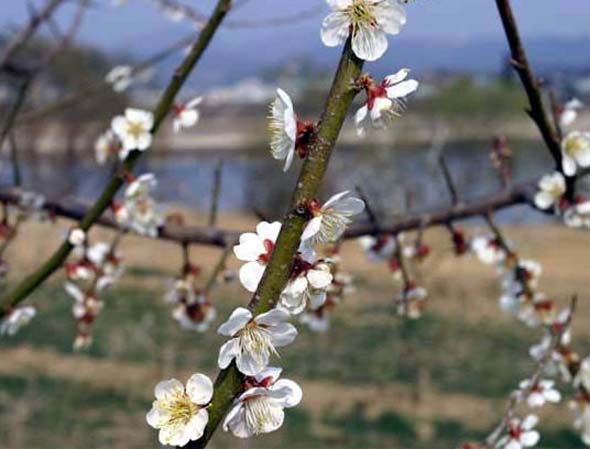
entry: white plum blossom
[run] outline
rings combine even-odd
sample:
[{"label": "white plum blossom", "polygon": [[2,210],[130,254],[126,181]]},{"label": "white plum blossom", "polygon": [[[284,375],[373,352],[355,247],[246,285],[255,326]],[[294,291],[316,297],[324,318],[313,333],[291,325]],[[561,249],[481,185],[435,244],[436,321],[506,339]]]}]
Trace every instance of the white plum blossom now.
[{"label": "white plum blossom", "polygon": [[79,246],[85,245],[84,244],[86,240],[86,234],[83,230],[79,228],[76,228],[71,230],[68,236],[68,242],[72,245],[76,247],[81,247]]},{"label": "white plum blossom", "polygon": [[508,434],[498,441],[498,447],[502,447],[504,449],[521,449],[535,446],[538,442],[540,438],[540,434],[534,429],[538,422],[538,417],[534,415],[529,415],[522,420],[518,418],[511,419],[508,424]]},{"label": "white plum blossom", "polygon": [[245,378],[246,391],[237,398],[225,419],[223,425],[224,431],[230,431],[235,437],[246,438],[253,436],[272,432],[280,428],[284,420],[284,409],[293,407],[299,404],[302,398],[302,389],[294,382],[287,379],[278,379],[282,369],[269,367],[253,377]]},{"label": "white plum blossom", "polygon": [[347,225],[351,222],[350,217],[359,214],[364,210],[365,206],[364,202],[360,199],[350,196],[350,191],[344,191],[334,195],[322,205],[317,201],[311,201],[308,208],[310,213],[313,217],[306,226],[301,237],[301,241],[311,240],[310,244],[321,243],[329,243],[337,241],[343,234]]},{"label": "white plum blossom", "polygon": [[268,365],[270,354],[278,354],[275,348],[286,346],[294,340],[297,334],[296,328],[291,324],[286,322],[289,318],[289,313],[280,309],[274,309],[268,312],[260,314],[254,317],[251,311],[242,307],[237,307],[226,322],[218,328],[218,334],[231,337],[220,349],[218,360],[219,368],[224,369],[235,359],[238,370],[247,376],[253,376],[261,372]]},{"label": "white plum blossom", "polygon": [[374,236],[370,235],[362,236],[358,239],[360,245],[368,259],[373,262],[380,262],[389,259],[394,253],[397,246],[395,238],[391,235],[387,234],[380,234],[382,235]]},{"label": "white plum blossom", "polygon": [[208,329],[210,324],[215,320],[217,314],[215,309],[210,302],[206,299],[204,295],[199,295],[194,301],[178,304],[173,312],[173,317],[180,325],[184,329],[199,332],[204,332]]},{"label": "white plum blossom", "polygon": [[425,306],[425,302],[428,296],[428,292],[425,288],[416,286],[412,283],[403,290],[401,298],[397,302],[397,311],[398,315],[407,317],[414,320],[420,318],[423,310]]},{"label": "white plum blossom", "polygon": [[365,87],[368,97],[367,101],[362,107],[358,109],[355,115],[355,123],[357,127],[357,134],[361,137],[366,134],[366,124],[367,120],[374,128],[384,129],[387,123],[400,115],[405,105],[405,97],[416,91],[419,85],[418,81],[413,79],[405,80],[410,72],[409,69],[404,68],[393,74],[386,77],[380,84],[376,84],[372,79],[365,81]]},{"label": "white plum blossom", "polygon": [[506,253],[501,246],[497,243],[495,238],[491,236],[475,236],[471,242],[471,249],[482,263],[489,265],[496,264],[503,261],[506,257]]},{"label": "white plum blossom", "polygon": [[538,287],[539,280],[543,272],[542,265],[538,262],[534,260],[530,259],[519,259],[515,271],[515,275],[517,272],[520,277],[525,279],[528,285],[532,288]]},{"label": "white plum blossom", "polygon": [[118,138],[113,131],[109,129],[98,137],[95,143],[95,159],[99,165],[104,165],[110,156],[114,155],[119,153],[121,146],[120,142]]},{"label": "white plum blossom", "polygon": [[398,35],[406,21],[406,12],[398,0],[327,0],[328,5],[332,8],[332,12],[322,21],[321,36],[323,43],[327,46],[332,47],[342,44],[352,33],[352,49],[358,58],[369,61],[374,61],[380,58],[385,52],[388,46],[387,34]]},{"label": "white plum blossom", "polygon": [[570,372],[567,366],[567,361],[564,355],[569,353],[569,347],[571,343],[571,333],[568,326],[571,309],[564,309],[551,324],[550,328],[556,331],[560,332],[560,339],[556,349],[555,345],[553,332],[547,331],[544,334],[540,342],[532,346],[529,350],[529,354],[535,361],[539,362],[543,361],[545,373],[549,376],[554,377],[559,375],[564,382],[571,382],[572,380]]},{"label": "white plum blossom", "polygon": [[202,97],[197,97],[184,104],[181,103],[174,105],[172,112],[173,114],[173,130],[178,133],[184,128],[189,128],[196,125],[200,116],[199,112],[196,108],[202,101]]},{"label": "white plum blossom", "polygon": [[561,145],[562,151],[562,165],[563,171],[566,176],[574,176],[577,172],[579,168],[586,168],[590,167],[590,133],[585,132],[573,131],[568,134],[563,140]]},{"label": "white plum blossom", "polygon": [[285,160],[284,171],[287,171],[291,166],[295,153],[298,130],[298,123],[291,98],[285,91],[279,88],[277,94],[270,107],[269,124],[270,143],[271,153],[274,159],[281,160]]},{"label": "white plum blossom", "polygon": [[530,379],[525,379],[519,383],[519,392],[520,397],[525,398],[529,407],[534,408],[542,407],[546,402],[557,403],[561,400],[561,394],[555,387],[555,382],[552,380],[538,380],[533,385]]},{"label": "white plum blossom", "polygon": [[154,122],[154,118],[151,112],[133,108],[127,108],[124,115],[117,116],[112,120],[111,127],[112,131],[117,135],[121,142],[121,149],[119,153],[120,160],[124,160],[132,150],[144,151],[149,148],[152,142],[152,136],[151,132]]},{"label": "white plum blossom", "polygon": [[563,218],[565,224],[570,227],[577,228],[590,228],[590,201],[586,200],[575,204],[567,208],[564,213]]},{"label": "white plum blossom", "polygon": [[554,302],[546,297],[545,293],[539,292],[535,292],[533,296],[532,300],[526,295],[521,295],[522,301],[517,315],[519,319],[529,326],[534,327],[544,324],[550,324],[554,320],[556,312],[555,309]]},{"label": "white plum blossom", "polygon": [[163,219],[155,201],[151,195],[151,191],[157,186],[157,180],[153,174],[149,173],[138,176],[136,179],[131,180],[124,192],[124,200],[123,204],[115,203],[112,206],[115,218],[120,225],[128,227],[138,233],[152,237],[156,237],[158,233],[158,228],[163,224]]},{"label": "white plum blossom", "polygon": [[0,336],[6,335],[11,336],[15,335],[21,328],[25,326],[33,319],[36,314],[36,309],[31,306],[23,306],[21,307],[17,307],[8,312],[7,315],[0,319]]},{"label": "white plum blossom", "polygon": [[159,440],[162,445],[183,446],[202,437],[209,418],[207,408],[213,395],[213,384],[208,377],[197,372],[191,376],[187,382],[186,387],[179,381],[175,379],[165,380],[157,384],[154,391],[156,399],[153,403],[151,409],[146,416],[147,423],[152,427],[159,430]]},{"label": "white plum blossom", "polygon": [[535,206],[541,209],[558,208],[560,205],[560,201],[566,190],[566,184],[564,176],[559,172],[555,171],[555,172],[543,176],[538,183],[539,190],[534,197]]},{"label": "white plum blossom", "polygon": [[296,275],[296,277],[290,280],[280,296],[280,306],[284,308],[289,312],[293,314],[298,314],[302,312],[309,303],[310,307],[315,309],[321,306],[325,303],[328,288],[332,285],[333,277],[328,264],[321,262],[317,264],[309,264],[302,260],[297,266],[303,266]]},{"label": "white plum blossom", "polygon": [[234,254],[240,260],[246,262],[239,270],[239,278],[243,286],[250,292],[255,292],[262,277],[268,263],[276,241],[282,226],[280,222],[276,222],[270,223],[263,221],[256,226],[256,233],[245,233],[240,236],[239,240],[239,244],[233,247]]},{"label": "white plum blossom", "polygon": [[[315,310],[307,310],[302,313],[299,318],[300,323],[307,325],[312,332],[323,333],[328,332],[330,324],[329,314],[326,309],[325,304],[319,308]],[[330,302],[329,296],[326,302]]]},{"label": "white plum blossom", "polygon": [[588,391],[590,391],[590,357],[586,357],[581,363],[573,382],[576,387],[582,387]]},{"label": "white plum blossom", "polygon": [[146,173],[141,175],[134,179],[130,182],[125,190],[124,196],[126,200],[135,200],[151,193],[151,192],[157,185],[157,181],[154,174],[150,173]]},{"label": "white plum blossom", "polygon": [[582,102],[576,98],[571,99],[571,100],[564,104],[562,110],[560,111],[559,118],[560,128],[566,128],[572,124],[576,119],[578,114],[577,110],[582,108],[584,106]]},{"label": "white plum blossom", "polygon": [[133,67],[126,65],[121,65],[113,68],[105,77],[105,82],[112,85],[114,92],[122,92],[128,89],[128,87],[132,84],[133,80]]}]

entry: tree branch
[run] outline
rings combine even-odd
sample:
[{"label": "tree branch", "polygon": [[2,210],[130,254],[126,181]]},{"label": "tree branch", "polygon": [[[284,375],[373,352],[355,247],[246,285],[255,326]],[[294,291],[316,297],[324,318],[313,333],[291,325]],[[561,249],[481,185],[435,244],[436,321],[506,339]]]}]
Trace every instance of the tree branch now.
[{"label": "tree branch", "polygon": [[[515,185],[508,190],[475,199],[468,202],[463,202],[444,208],[436,209],[422,213],[406,215],[402,218],[383,220],[378,223],[371,221],[350,226],[344,234],[343,239],[353,239],[364,235],[387,234],[395,234],[400,232],[446,224],[455,221],[472,217],[485,215],[488,211],[495,211],[521,204],[528,204],[532,205],[531,198],[535,188],[536,180]],[[222,247],[232,244],[244,232],[212,227],[180,225],[168,223],[159,229],[158,239],[174,242]],[[50,215],[75,220],[79,220],[87,214],[88,207],[80,204],[76,205],[58,201],[47,200],[43,207]],[[15,189],[0,190],[0,203],[19,204],[21,190]],[[97,220],[96,224],[110,228],[118,228],[118,224],[111,218],[103,216]]]}]

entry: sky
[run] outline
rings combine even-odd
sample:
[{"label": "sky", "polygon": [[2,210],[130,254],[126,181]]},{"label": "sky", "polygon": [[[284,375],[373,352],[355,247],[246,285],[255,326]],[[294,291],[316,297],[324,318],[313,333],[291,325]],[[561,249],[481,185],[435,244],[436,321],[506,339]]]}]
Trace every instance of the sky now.
[{"label": "sky", "polygon": [[[80,39],[104,49],[135,53],[146,53],[161,40],[171,40],[190,30],[189,26],[163,19],[151,0],[128,0],[125,6],[113,7],[110,0],[95,0],[95,8],[87,17]],[[402,37],[409,40],[434,39],[447,41],[450,45],[472,39],[501,37],[494,0],[413,0],[408,9],[408,23]],[[256,20],[285,16],[324,7],[306,20],[278,28],[226,29],[223,37],[229,43],[259,42],[272,41],[272,45],[287,52],[293,43],[310,41],[314,45],[319,41],[318,30],[322,18],[328,10],[324,0],[251,0],[232,14],[232,20]],[[533,37],[539,36],[590,37],[590,0],[513,0],[513,4],[523,35]],[[0,12],[0,24],[3,28],[22,23],[26,15],[26,0],[3,0]],[[190,5],[198,5],[201,10],[211,9],[214,0],[181,0]],[[66,6],[59,18],[64,21],[73,11],[73,6]],[[36,0],[38,5],[44,1]]]},{"label": "sky", "polygon": [[[319,37],[320,24],[329,9],[324,0],[247,0],[245,4],[232,11],[211,45],[196,77],[201,82],[222,84],[258,74],[263,69],[282,65],[291,58],[311,57],[317,66],[331,67],[338,60],[339,50],[324,48]],[[379,64],[392,66],[402,64],[417,70],[435,68],[455,70],[497,70],[505,54],[506,46],[494,0],[412,0],[407,9],[408,21],[401,34],[390,40],[390,50]],[[190,33],[194,29],[189,22],[176,23],[163,16],[155,5],[155,0],[128,0],[124,6],[115,7],[112,0],[93,0],[93,8],[86,16],[78,40],[109,52],[132,56],[139,60],[154,54]],[[556,66],[568,64],[574,58],[580,62],[586,62],[586,52],[590,37],[590,0],[511,0],[526,45],[530,43],[530,52],[534,63],[548,55]],[[26,18],[26,0],[0,0],[0,26],[5,30],[22,24]],[[237,27],[230,24],[288,17],[309,11],[304,20],[296,20],[279,27]],[[209,13],[216,0],[177,0],[188,5],[198,5],[201,12]],[[65,25],[76,9],[71,1],[59,11],[58,20]],[[561,39],[575,39],[556,46],[546,46]],[[39,6],[47,0],[32,0]],[[550,38],[535,42],[535,38]]]}]

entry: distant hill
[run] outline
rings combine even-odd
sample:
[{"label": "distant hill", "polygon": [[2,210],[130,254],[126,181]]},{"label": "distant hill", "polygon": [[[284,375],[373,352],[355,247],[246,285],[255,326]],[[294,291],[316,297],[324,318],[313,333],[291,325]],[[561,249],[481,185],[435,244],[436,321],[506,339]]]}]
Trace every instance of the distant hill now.
[{"label": "distant hill", "polygon": [[[231,38],[231,34],[224,32],[219,40],[212,45],[194,78],[199,84],[216,85],[225,84],[282,66],[293,60],[304,59],[318,71],[324,71],[334,66],[339,55],[339,49],[323,47],[318,37],[309,36],[305,39],[294,39],[290,44],[289,53],[285,54],[282,44],[275,44],[264,35],[249,42],[247,47],[235,45]],[[500,71],[508,54],[506,43],[501,40],[411,40],[401,38],[391,40],[391,47],[386,56],[376,63],[370,65],[372,71],[385,74],[402,66],[407,66],[418,72],[437,70],[456,72],[488,73]],[[590,38],[561,38],[543,37],[526,41],[526,46],[532,62],[538,72],[572,70],[577,71],[590,70],[590,59],[587,52],[590,47]],[[173,68],[173,61],[169,61],[167,68]]]}]

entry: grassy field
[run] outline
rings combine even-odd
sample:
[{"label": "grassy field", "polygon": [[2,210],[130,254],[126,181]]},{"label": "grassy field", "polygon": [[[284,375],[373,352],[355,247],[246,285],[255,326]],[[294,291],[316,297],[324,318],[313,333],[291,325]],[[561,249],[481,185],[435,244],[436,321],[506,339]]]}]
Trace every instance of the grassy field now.
[{"label": "grassy field", "polygon": [[[422,267],[420,280],[431,292],[428,311],[422,320],[412,323],[394,316],[392,302],[396,292],[384,267],[366,264],[353,241],[344,246],[345,267],[355,276],[358,292],[337,309],[329,334],[315,335],[303,329],[293,345],[281,351],[284,375],[301,383],[304,391],[303,405],[290,411],[281,431],[244,443],[220,432],[210,446],[214,448],[254,447],[265,448],[453,448],[466,439],[482,437],[500,418],[508,393],[535,368],[526,354],[529,347],[540,335],[498,312],[499,284],[493,271],[470,258],[455,259],[445,234],[435,230],[425,236],[435,253]],[[122,244],[128,267],[125,278],[105,296],[106,306],[96,325],[96,343],[86,354],[73,353],[71,348],[75,330],[70,314],[71,303],[61,288],[61,272],[32,297],[40,312],[33,324],[14,338],[0,341],[0,448],[136,448],[159,447],[154,433],[145,423],[144,416],[150,405],[153,387],[161,378],[176,377],[183,380],[197,370],[214,376],[217,350],[223,340],[212,329],[204,335],[185,332],[171,319],[169,307],[161,300],[167,281],[178,269],[180,250],[174,245],[131,237]],[[546,269],[540,285],[549,295],[565,302],[572,292],[580,293],[580,306],[574,323],[576,347],[585,354],[590,346],[590,327],[586,326],[590,311],[585,290],[589,271],[586,253],[590,236],[553,226],[507,228],[507,233],[518,245],[523,256],[538,259]],[[58,227],[49,233],[39,225],[28,225],[8,256],[14,267],[8,285],[31,269],[57,243]],[[566,404],[549,407],[542,412],[542,448],[580,447]],[[248,297],[238,284],[217,288],[213,298],[220,312],[216,325],[238,304],[245,304]],[[193,248],[193,261],[210,268],[218,254],[217,250]],[[255,222],[241,217],[223,216],[222,223],[247,228]],[[194,224],[203,218],[194,216]]]}]

